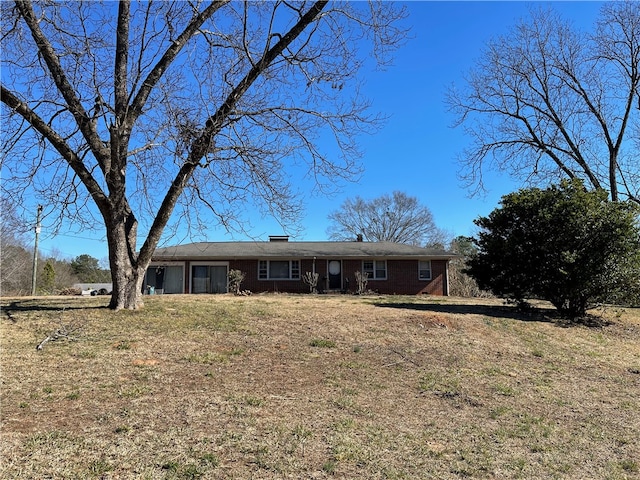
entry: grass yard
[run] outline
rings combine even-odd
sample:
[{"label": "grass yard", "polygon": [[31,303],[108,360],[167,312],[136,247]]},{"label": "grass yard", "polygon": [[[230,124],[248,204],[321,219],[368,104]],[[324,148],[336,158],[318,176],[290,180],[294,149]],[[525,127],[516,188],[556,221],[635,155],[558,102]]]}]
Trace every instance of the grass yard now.
[{"label": "grass yard", "polygon": [[[1,299],[1,408],[0,479],[450,479],[464,478],[511,479],[640,479],[640,310],[613,310],[602,312],[609,322],[599,326],[564,326],[554,321],[544,306],[529,316],[521,316],[499,301],[428,297],[261,295],[248,296],[148,296],[143,311],[107,311],[105,297]],[[71,336],[46,343],[39,352],[35,348],[47,335],[63,326]]]}]

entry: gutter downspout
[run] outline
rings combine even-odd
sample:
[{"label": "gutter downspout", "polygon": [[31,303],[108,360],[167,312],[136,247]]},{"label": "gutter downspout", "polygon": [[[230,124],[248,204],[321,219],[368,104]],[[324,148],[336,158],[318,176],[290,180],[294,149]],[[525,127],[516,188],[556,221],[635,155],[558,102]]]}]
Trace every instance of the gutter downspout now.
[{"label": "gutter downspout", "polygon": [[444,296],[449,296],[449,287],[450,289],[449,280],[449,265],[451,260],[449,259],[448,259],[445,265],[445,279],[444,292]]}]

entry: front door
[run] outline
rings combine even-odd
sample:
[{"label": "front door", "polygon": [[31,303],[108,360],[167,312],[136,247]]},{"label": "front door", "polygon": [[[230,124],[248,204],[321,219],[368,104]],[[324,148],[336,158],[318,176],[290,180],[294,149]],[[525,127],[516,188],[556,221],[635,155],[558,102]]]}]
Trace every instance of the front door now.
[{"label": "front door", "polygon": [[341,264],[341,260],[328,260],[328,266],[329,290],[342,290],[342,279]]}]

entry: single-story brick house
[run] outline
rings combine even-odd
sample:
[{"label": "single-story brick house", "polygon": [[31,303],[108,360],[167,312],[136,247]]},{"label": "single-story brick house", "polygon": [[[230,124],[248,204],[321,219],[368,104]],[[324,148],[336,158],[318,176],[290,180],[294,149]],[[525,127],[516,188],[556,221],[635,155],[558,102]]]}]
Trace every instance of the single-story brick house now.
[{"label": "single-story brick house", "polygon": [[448,295],[448,263],[455,255],[445,251],[389,242],[337,241],[288,241],[288,236],[271,236],[269,241],[221,242],[202,242],[157,249],[145,277],[145,292],[162,293],[227,293],[228,273],[232,269],[239,270],[246,275],[240,289],[255,292],[277,292],[300,293],[309,292],[309,287],[302,279],[306,272],[317,273],[319,277],[318,290],[322,292],[355,292],[357,288],[355,272],[368,273],[367,289],[383,294],[415,294]]}]

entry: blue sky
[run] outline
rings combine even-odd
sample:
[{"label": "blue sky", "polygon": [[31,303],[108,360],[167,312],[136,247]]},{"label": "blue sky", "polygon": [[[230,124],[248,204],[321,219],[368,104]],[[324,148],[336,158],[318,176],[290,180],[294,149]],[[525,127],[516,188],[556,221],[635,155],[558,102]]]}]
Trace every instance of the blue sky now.
[{"label": "blue sky", "polygon": [[[541,2],[416,2],[407,2],[410,14],[406,22],[412,29],[412,37],[403,48],[396,53],[394,65],[381,72],[366,72],[365,94],[372,100],[373,109],[391,117],[376,136],[361,137],[364,173],[358,183],[347,184],[341,193],[330,198],[318,197],[308,199],[301,234],[296,240],[325,240],[328,224],[327,215],[338,208],[346,197],[374,198],[397,189],[415,197],[432,211],[437,226],[453,236],[474,234],[473,220],[497,207],[501,196],[521,187],[503,174],[491,173],[484,179],[489,192],[485,196],[470,198],[457,176],[456,157],[468,142],[462,130],[450,128],[453,120],[443,101],[446,88],[453,83],[462,84],[464,75],[479,57],[486,42],[494,36],[505,33],[521,18],[527,16],[529,7]],[[100,259],[107,257],[107,246],[102,232],[65,232],[53,238],[44,229],[41,239],[41,254],[46,256],[52,253],[69,258],[85,253]],[[578,26],[590,30],[602,4],[595,2],[567,1],[563,2],[542,2],[558,10]],[[265,239],[271,234],[283,234],[282,228],[271,218],[252,218],[252,238]],[[245,240],[250,238],[229,235],[222,229],[211,230],[208,240],[212,241]]]}]

